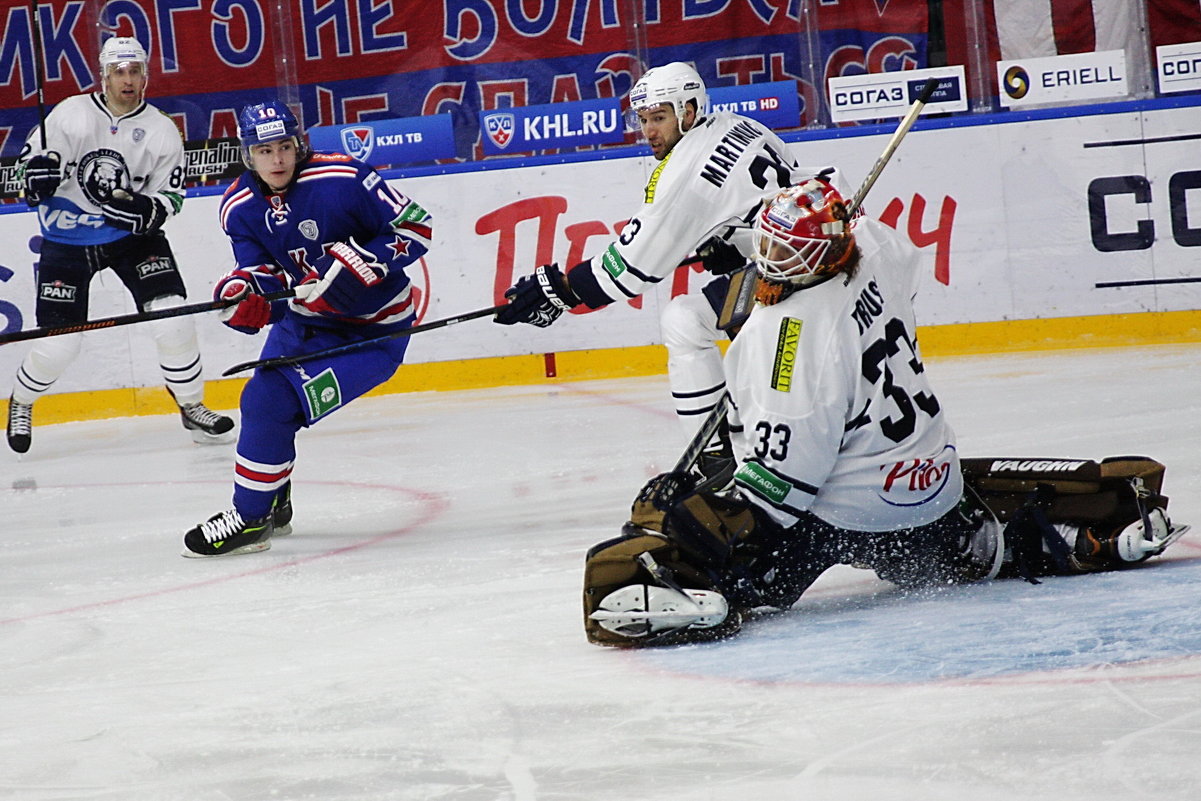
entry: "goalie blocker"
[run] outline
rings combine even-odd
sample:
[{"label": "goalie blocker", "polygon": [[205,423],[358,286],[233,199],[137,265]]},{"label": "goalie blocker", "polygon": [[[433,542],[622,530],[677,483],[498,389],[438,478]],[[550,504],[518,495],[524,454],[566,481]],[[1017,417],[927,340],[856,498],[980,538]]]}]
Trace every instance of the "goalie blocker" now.
[{"label": "goalie blocker", "polygon": [[[670,474],[666,474],[644,488],[620,537],[595,545],[586,556],[583,601],[585,631],[589,641],[600,645],[639,647],[718,639],[738,632],[743,615],[756,605],[740,592],[754,566],[781,544],[779,538],[767,543],[757,534],[754,513],[736,499],[712,493],[692,493],[663,504],[649,491]],[[976,510],[1004,525],[1003,561],[987,575],[959,576],[951,581],[1020,576],[1036,584],[1038,576],[1069,575],[1125,568],[1159,554],[1190,528],[1171,524],[1166,512],[1169,499],[1161,493],[1165,466],[1144,456],[1121,456],[1097,461],[1037,458],[978,458],[961,460],[968,509],[983,504],[988,510]]]}]

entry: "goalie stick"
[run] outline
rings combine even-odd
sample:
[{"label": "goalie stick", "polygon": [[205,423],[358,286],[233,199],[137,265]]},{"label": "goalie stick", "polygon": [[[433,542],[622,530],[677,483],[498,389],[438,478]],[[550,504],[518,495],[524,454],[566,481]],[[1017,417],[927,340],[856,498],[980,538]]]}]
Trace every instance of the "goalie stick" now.
[{"label": "goalie stick", "polygon": [[380,342],[409,336],[426,331],[438,329],[466,321],[495,314],[507,304],[477,310],[446,318],[417,325],[384,335],[369,338],[311,353],[276,357],[245,362],[233,366],[223,371],[222,376],[230,376],[249,369],[288,366],[357,349]]},{"label": "goalie stick", "polygon": [[[56,327],[32,329],[5,334],[0,334],[0,345],[21,341],[114,327],[223,309],[237,304],[242,298],[233,301],[217,300],[152,311],[127,314]],[[267,294],[262,297],[269,302],[291,298],[298,295],[298,287]],[[311,284],[305,284],[300,292],[301,296],[306,295]]]},{"label": "goalie stick", "polygon": [[[901,141],[911,128],[938,85],[938,79],[930,78],[926,83],[853,197],[848,209],[849,220],[862,205],[864,199],[895,152]],[[729,394],[725,393],[719,399],[714,408],[706,418],[675,465],[673,472],[688,472],[693,468],[719,429],[730,405]]]}]

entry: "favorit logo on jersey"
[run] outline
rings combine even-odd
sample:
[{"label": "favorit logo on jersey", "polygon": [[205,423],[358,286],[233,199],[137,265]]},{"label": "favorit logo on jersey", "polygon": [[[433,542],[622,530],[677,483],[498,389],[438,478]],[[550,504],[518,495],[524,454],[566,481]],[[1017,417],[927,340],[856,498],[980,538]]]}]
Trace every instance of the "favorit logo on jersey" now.
[{"label": "favorit logo on jersey", "polygon": [[803,322],[796,318],[786,317],[781,321],[777,344],[775,358],[770,385],[772,389],[782,392],[790,392],[792,380],[796,365],[797,353]]},{"label": "favorit logo on jersey", "polygon": [[[880,469],[886,473],[879,496],[885,503],[894,506],[916,506],[924,504],[938,495],[948,482],[952,472],[952,467],[949,455],[951,447],[947,446],[939,457],[933,458],[908,460],[891,465],[882,465]],[[904,497],[904,501],[892,500],[898,496]]]}]

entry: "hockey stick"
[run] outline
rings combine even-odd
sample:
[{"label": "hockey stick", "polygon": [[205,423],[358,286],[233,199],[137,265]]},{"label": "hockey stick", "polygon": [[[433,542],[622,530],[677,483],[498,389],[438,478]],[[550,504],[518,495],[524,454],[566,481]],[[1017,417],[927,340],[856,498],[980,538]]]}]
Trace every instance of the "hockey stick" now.
[{"label": "hockey stick", "polygon": [[222,376],[229,376],[250,369],[289,366],[354,350],[377,343],[445,327],[466,321],[495,314],[508,304],[496,306],[477,310],[446,318],[417,325],[387,334],[356,341],[339,346],[311,353],[276,357],[245,362],[233,366],[223,371]]},{"label": "hockey stick", "polygon": [[[932,77],[926,83],[857,191],[848,208],[848,220],[853,216],[895,152],[901,141],[911,128],[938,85],[938,79]],[[722,396],[700,427],[674,467],[674,472],[686,472],[692,469],[713,437],[718,431],[730,404],[728,392]]]},{"label": "hockey stick", "polygon": [[43,42],[37,8],[37,0],[30,0],[30,20],[33,42],[37,99],[39,116],[39,125],[41,150],[45,151],[47,147],[46,130],[46,115],[44,99],[44,90],[45,76]]},{"label": "hockey stick", "polygon": [[[151,311],[128,314],[57,327],[33,329],[6,334],[0,334],[0,345],[21,341],[114,327],[223,309],[238,303],[239,299],[234,301],[218,300]],[[296,288],[263,295],[264,299],[269,302],[291,298],[297,295]]]}]

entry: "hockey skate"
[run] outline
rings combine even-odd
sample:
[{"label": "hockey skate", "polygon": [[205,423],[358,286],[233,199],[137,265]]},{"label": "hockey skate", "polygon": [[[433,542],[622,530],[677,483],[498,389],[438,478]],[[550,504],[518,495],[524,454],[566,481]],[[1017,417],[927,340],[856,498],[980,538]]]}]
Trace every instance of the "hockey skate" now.
[{"label": "hockey skate", "polygon": [[25,453],[30,449],[32,430],[32,404],[21,403],[10,397],[7,422],[7,440],[10,447],[15,453]]},{"label": "hockey skate", "polygon": [[290,495],[291,484],[289,480],[278,490],[273,500],[272,510],[271,514],[273,526],[272,536],[284,536],[292,533],[291,521],[293,516],[293,510]]},{"label": "hockey skate", "polygon": [[1066,541],[1072,542],[1072,555],[1083,568],[1090,569],[1144,561],[1163,552],[1191,528],[1187,525],[1173,525],[1161,508],[1153,508],[1147,514],[1151,531],[1147,531],[1142,519],[1108,535],[1099,535],[1090,527],[1081,528],[1064,524],[1058,524],[1054,527]]},{"label": "hockey skate", "polygon": [[605,629],[615,634],[634,639],[694,629],[711,629],[726,621],[729,611],[726,599],[718,592],[688,588],[682,592],[670,588],[644,584],[622,586],[605,597],[590,617]]},{"label": "hockey skate", "polygon": [[183,557],[208,557],[242,553],[251,553],[269,549],[274,528],[272,514],[260,519],[245,521],[236,510],[229,510],[213,516],[185,533]]},{"label": "hockey skate", "polygon": [[[201,402],[182,404],[176,399],[184,428],[189,431],[194,442],[201,444],[219,444],[231,441],[232,437],[227,436],[234,428],[233,418],[212,411]],[[168,390],[174,399],[174,393]]]}]

